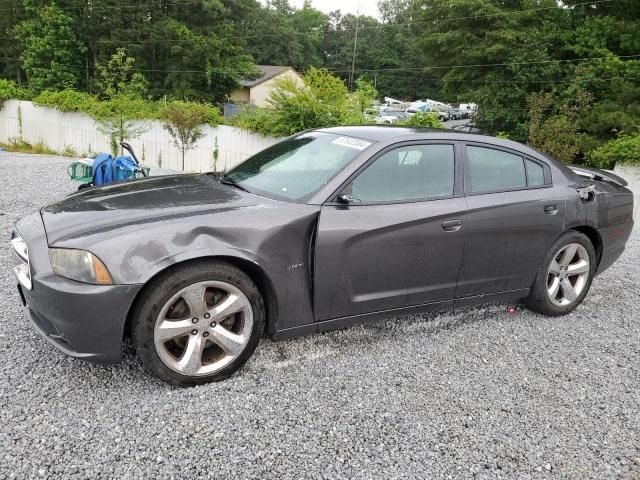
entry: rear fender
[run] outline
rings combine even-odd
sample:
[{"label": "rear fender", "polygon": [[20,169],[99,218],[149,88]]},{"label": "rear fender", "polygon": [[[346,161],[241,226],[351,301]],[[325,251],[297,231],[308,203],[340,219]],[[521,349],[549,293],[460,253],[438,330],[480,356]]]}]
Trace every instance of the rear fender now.
[{"label": "rear fender", "polygon": [[[599,253],[597,273],[601,273],[613,263],[622,253],[633,228],[633,194],[613,177],[618,177],[612,174],[606,178],[598,174],[598,169],[589,169],[596,171],[594,177],[570,186],[576,190],[576,196],[574,201],[569,203],[568,207],[573,211],[568,211],[566,229],[573,229],[581,231],[591,238],[595,248]],[[588,191],[589,195],[581,198],[579,191]]]}]

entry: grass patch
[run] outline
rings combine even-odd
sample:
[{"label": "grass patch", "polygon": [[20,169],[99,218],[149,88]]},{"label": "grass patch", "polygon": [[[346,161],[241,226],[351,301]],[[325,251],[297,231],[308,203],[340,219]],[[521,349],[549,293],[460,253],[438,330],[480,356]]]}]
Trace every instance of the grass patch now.
[{"label": "grass patch", "polygon": [[11,137],[8,144],[0,143],[0,145],[6,152],[14,152],[34,154],[56,155],[60,155],[60,153],[48,147],[44,142],[40,141],[32,145],[23,139],[14,137]]}]

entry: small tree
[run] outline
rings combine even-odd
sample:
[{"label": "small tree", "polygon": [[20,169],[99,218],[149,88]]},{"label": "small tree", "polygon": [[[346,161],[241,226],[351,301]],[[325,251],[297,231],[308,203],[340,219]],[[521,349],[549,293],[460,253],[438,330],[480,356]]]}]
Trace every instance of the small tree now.
[{"label": "small tree", "polygon": [[354,125],[372,123],[371,119],[367,117],[366,112],[371,105],[372,101],[378,96],[378,93],[371,83],[359,77],[356,81],[356,89],[348,95],[348,102],[346,111],[342,118],[341,123]]},{"label": "small tree", "polygon": [[142,74],[134,71],[135,58],[128,56],[125,48],[119,48],[112,55],[106,65],[97,65],[98,79],[96,83],[99,91],[102,96],[108,98],[113,98],[121,95],[125,95],[136,98],[144,96],[147,92],[148,88],[148,82]]},{"label": "small tree", "polygon": [[148,126],[140,122],[139,117],[139,113],[145,109],[136,108],[135,103],[144,103],[144,101],[138,99],[136,100],[124,95],[113,98],[107,102],[100,102],[99,106],[93,114],[99,124],[98,130],[109,138],[112,154],[117,157],[120,147],[120,143],[132,140],[139,137],[148,130]]},{"label": "small tree", "polygon": [[573,95],[572,99],[563,103],[553,112],[552,108],[556,102],[556,96],[552,93],[533,93],[527,98],[529,118],[529,145],[551,155],[564,163],[571,163],[579,151],[577,131],[577,123],[578,114],[583,112],[588,107],[590,100],[590,95],[583,90],[578,89]]},{"label": "small tree", "polygon": [[378,92],[372,84],[363,78],[358,78],[356,81],[356,89],[353,95],[353,100],[358,111],[362,114],[370,107],[373,100],[378,96]]},{"label": "small tree", "polygon": [[202,128],[203,124],[207,123],[210,117],[210,107],[197,103],[192,102],[172,101],[163,108],[161,112],[161,116],[165,122],[164,127],[169,133],[173,139],[173,142],[181,152],[182,158],[182,170],[185,170],[185,155],[187,151],[193,149],[197,143],[204,135]]}]

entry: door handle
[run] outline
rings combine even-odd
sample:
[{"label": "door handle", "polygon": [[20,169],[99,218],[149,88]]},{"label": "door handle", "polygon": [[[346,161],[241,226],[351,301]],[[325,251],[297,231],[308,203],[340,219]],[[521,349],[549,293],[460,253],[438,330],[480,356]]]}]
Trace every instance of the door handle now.
[{"label": "door handle", "polygon": [[444,230],[448,232],[454,232],[458,231],[461,227],[462,225],[462,221],[460,220],[448,220],[442,222],[441,225],[443,229]]},{"label": "door handle", "polygon": [[555,205],[547,205],[544,207],[544,211],[545,213],[550,215],[554,215],[558,213],[558,210],[557,205],[553,204]]}]

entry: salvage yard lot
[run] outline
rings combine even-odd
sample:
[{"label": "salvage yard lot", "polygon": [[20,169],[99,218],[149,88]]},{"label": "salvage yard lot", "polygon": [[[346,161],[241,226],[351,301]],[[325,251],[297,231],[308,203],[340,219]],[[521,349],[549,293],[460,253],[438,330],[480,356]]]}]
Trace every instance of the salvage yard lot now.
[{"label": "salvage yard lot", "polygon": [[67,158],[0,153],[0,233],[6,240],[0,255],[0,478],[470,478],[640,478],[640,235],[634,233],[621,260],[596,280],[583,305],[565,318],[546,318],[519,307],[513,315],[502,305],[435,314],[407,316],[279,343],[264,339],[248,365],[228,381],[189,389],[175,389],[149,376],[129,352],[121,365],[94,365],[64,356],[40,338],[24,317],[10,269],[9,233],[17,218],[73,191],[76,186],[66,176]]}]

